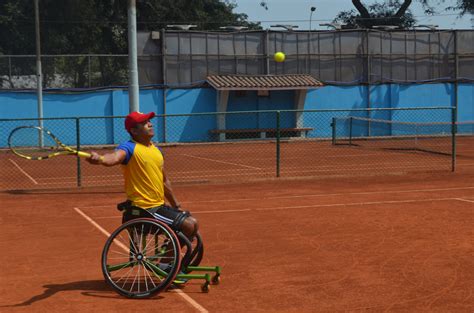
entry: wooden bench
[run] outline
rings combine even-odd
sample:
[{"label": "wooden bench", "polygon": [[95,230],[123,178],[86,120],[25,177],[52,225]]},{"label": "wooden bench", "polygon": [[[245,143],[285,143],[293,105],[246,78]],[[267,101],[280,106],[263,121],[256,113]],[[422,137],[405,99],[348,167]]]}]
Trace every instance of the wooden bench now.
[{"label": "wooden bench", "polygon": [[[254,129],[218,129],[210,130],[210,133],[219,135],[219,139],[220,141],[228,139],[249,139],[262,138],[260,139],[269,138],[277,138],[277,132],[276,128],[256,128]],[[305,127],[296,127],[292,128],[280,128],[280,138],[298,137],[305,138],[308,132],[313,130],[313,128]]]}]

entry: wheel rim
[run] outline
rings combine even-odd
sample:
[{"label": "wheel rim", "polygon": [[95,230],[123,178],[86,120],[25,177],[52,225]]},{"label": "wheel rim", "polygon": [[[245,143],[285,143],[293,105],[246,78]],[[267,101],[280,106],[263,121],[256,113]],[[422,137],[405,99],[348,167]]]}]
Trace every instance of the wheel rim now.
[{"label": "wheel rim", "polygon": [[169,228],[156,221],[143,219],[127,222],[117,229],[109,238],[104,249],[102,259],[103,272],[108,283],[121,294],[130,297],[141,297],[150,296],[168,287],[176,275],[180,265],[179,246],[177,238]]}]

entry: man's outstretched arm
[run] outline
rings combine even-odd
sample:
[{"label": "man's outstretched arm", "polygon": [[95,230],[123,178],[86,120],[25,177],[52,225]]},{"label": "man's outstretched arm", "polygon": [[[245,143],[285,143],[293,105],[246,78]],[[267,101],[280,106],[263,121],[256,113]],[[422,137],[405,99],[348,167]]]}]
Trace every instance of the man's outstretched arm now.
[{"label": "man's outstretched arm", "polygon": [[113,152],[102,155],[99,154],[93,151],[91,153],[91,157],[86,160],[91,164],[95,164],[96,165],[98,164],[106,166],[113,166],[122,163],[126,156],[126,152],[122,150],[116,150]]}]

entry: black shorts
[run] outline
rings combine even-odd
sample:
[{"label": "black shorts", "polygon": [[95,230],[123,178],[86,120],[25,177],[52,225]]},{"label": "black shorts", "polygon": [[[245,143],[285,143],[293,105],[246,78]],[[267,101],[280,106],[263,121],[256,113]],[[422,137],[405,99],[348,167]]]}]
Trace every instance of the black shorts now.
[{"label": "black shorts", "polygon": [[154,218],[170,226],[175,230],[180,230],[183,222],[190,214],[189,212],[170,207],[170,206],[164,205],[147,209],[133,208],[124,211],[123,216],[122,222],[124,223],[130,220],[137,218]]}]

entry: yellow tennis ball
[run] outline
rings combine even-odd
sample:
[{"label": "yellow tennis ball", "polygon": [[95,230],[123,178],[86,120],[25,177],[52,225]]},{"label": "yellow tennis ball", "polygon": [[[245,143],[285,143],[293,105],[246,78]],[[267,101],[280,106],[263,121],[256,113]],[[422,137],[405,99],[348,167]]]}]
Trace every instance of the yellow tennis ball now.
[{"label": "yellow tennis ball", "polygon": [[276,52],[274,55],[274,60],[277,62],[282,62],[284,61],[286,56],[285,55],[283,52]]}]

